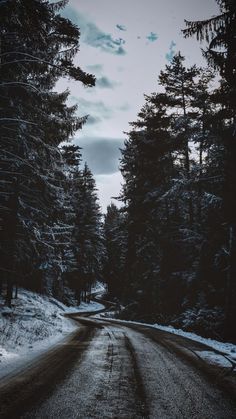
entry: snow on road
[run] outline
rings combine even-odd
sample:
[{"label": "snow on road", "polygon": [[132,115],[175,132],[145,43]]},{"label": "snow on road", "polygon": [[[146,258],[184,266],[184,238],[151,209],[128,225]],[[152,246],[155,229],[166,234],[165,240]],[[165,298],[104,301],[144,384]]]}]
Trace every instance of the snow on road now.
[{"label": "snow on road", "polygon": [[[86,419],[90,418],[99,419],[117,418],[122,419],[132,418],[139,419],[143,418],[156,419],[185,418],[232,419],[236,417],[235,407],[222,393],[215,384],[211,384],[199,373],[187,363],[170,351],[138,330],[134,330],[122,324],[108,324],[106,320],[99,320],[103,327],[97,329],[84,354],[68,373],[63,381],[57,383],[47,397],[38,402],[22,416],[22,419],[33,419],[56,418],[60,419],[77,418]],[[157,333],[153,329],[149,329],[152,334]]]},{"label": "snow on road", "polygon": [[[139,322],[122,320],[112,319],[112,321],[121,323],[129,325],[130,324],[146,326],[150,328],[158,329],[164,331],[178,335],[203,344],[213,349],[213,351],[199,351],[198,354],[201,357],[206,361],[213,364],[228,368],[236,367],[236,345],[232,343],[223,342],[214,340],[210,338],[205,338],[194,333],[185,331],[180,329],[177,329],[171,326],[165,326],[158,324],[151,324]],[[218,354],[214,351],[220,352],[222,354]],[[95,317],[100,317],[100,314]]]}]

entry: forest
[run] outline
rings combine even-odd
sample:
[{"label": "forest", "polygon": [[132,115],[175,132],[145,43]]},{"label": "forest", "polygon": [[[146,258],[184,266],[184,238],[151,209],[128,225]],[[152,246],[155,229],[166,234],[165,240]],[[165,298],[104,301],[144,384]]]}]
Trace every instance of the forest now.
[{"label": "forest", "polygon": [[135,121],[131,121],[121,153],[120,168],[124,181],[119,199],[121,207],[112,203],[104,216],[99,206],[94,177],[87,164],[82,164],[81,148],[73,143],[73,135],[86,124],[86,117],[78,117],[77,106],[68,106],[67,101],[70,92],[57,93],[54,88],[60,78],[70,78],[85,86],[95,86],[96,78],[74,64],[74,58],[79,52],[80,28],[59,14],[68,2],[64,0],[53,3],[40,0],[2,1],[0,2],[1,38],[1,117],[0,223],[1,227],[0,292],[5,297],[6,305],[10,306],[20,287],[54,296],[66,304],[76,304],[86,299],[94,282],[99,279],[107,284],[109,298],[119,302],[122,308],[120,318],[163,324],[169,324],[213,338],[236,340],[236,133],[236,3],[232,0],[218,0],[219,14],[201,21],[186,21],[182,33],[185,38],[195,37],[199,42],[204,41],[205,67],[187,66],[185,58],[179,51],[158,75],[156,91],[147,95]]}]

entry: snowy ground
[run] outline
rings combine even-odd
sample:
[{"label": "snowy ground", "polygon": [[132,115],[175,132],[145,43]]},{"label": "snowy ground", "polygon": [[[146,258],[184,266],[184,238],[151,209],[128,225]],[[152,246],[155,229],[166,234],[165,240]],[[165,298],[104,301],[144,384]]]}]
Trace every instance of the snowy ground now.
[{"label": "snowy ground", "polygon": [[104,305],[94,301],[89,302],[91,303],[87,303],[81,302],[81,304],[79,306],[75,307],[66,307],[65,311],[66,313],[70,313],[87,312],[96,312],[101,310],[105,308]]},{"label": "snowy ground", "polygon": [[91,294],[99,294],[99,296],[103,296],[103,295],[107,290],[106,285],[103,283],[99,281],[97,281],[94,285],[91,290]]},{"label": "snowy ground", "polygon": [[199,357],[200,356],[210,363],[220,365],[226,367],[231,367],[235,364],[236,366],[236,345],[231,343],[217,341],[209,338],[205,338],[198,335],[194,333],[184,331],[180,329],[177,329],[171,326],[164,326],[156,324],[152,327],[162,330],[170,332],[187,338],[204,344],[225,355],[225,357],[212,351],[204,351],[198,352]]},{"label": "snowy ground", "polygon": [[73,321],[63,315],[67,312],[90,311],[98,311],[105,307],[98,303],[92,302],[89,304],[82,303],[79,307],[68,307],[53,298],[40,295],[20,288],[17,300],[13,300],[12,309],[5,308],[0,296],[0,377],[1,377],[22,366],[27,362],[38,356],[43,352],[55,345],[78,327]]},{"label": "snowy ground", "polygon": [[213,348],[219,351],[221,351],[229,354],[234,352],[236,357],[236,345],[231,343],[226,343],[207,338],[202,337],[194,333],[184,331],[180,329],[177,329],[171,326],[163,326],[158,324],[154,324],[153,327],[179,335],[183,336],[188,338],[202,343],[212,347]]}]

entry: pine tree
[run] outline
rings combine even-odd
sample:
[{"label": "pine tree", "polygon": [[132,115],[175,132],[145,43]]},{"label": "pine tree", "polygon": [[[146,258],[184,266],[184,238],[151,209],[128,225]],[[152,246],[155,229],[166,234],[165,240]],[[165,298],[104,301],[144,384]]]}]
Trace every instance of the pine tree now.
[{"label": "pine tree", "polygon": [[[57,242],[54,232],[54,227],[57,221],[60,225],[60,215],[56,209],[63,200],[63,176],[60,172],[61,160],[58,144],[63,141],[67,141],[70,135],[81,126],[84,121],[75,116],[76,107],[66,107],[67,92],[59,94],[52,91],[59,77],[67,76],[72,77],[86,85],[94,85],[94,78],[74,65],[72,60],[79,48],[79,29],[68,20],[61,17],[58,12],[67,2],[63,1],[51,4],[46,2],[34,0],[16,2],[9,0],[0,4],[1,18],[1,68],[2,82],[0,87],[3,107],[0,119],[2,136],[1,147],[1,155],[3,163],[1,174],[1,195],[4,199],[2,207],[3,247],[1,266],[8,284],[7,301],[10,305],[13,279],[19,281],[19,271],[24,278],[32,275],[32,270],[47,266],[47,260]],[[7,234],[12,224],[12,234]]]},{"label": "pine tree", "polygon": [[77,205],[76,210],[75,228],[74,229],[73,238],[78,269],[78,280],[79,288],[83,293],[83,299],[86,300],[87,296],[87,292],[91,291],[91,286],[98,278],[101,272],[101,261],[103,250],[103,246],[101,236],[101,215],[96,192],[96,186],[91,172],[87,164],[85,164],[80,181]]},{"label": "pine tree", "polygon": [[[219,71],[225,83],[224,88],[227,92],[227,95],[223,95],[224,111],[224,118],[222,136],[222,143],[224,150],[223,167],[224,165],[224,192],[223,201],[225,220],[228,226],[228,248],[229,252],[228,265],[227,298],[226,296],[226,319],[225,323],[226,335],[230,338],[235,336],[235,322],[236,310],[235,306],[236,290],[236,283],[235,279],[236,273],[236,192],[235,188],[236,176],[235,164],[236,154],[235,130],[236,122],[236,5],[234,1],[230,0],[219,0],[220,14],[211,18],[201,21],[192,22],[186,21],[187,28],[183,32],[186,37],[196,35],[197,39],[201,41],[205,39],[208,43],[208,47],[204,54],[210,65]],[[224,100],[227,96],[227,101]]]},{"label": "pine tree", "polygon": [[[180,157],[180,161],[183,165],[185,178],[187,183],[190,183],[191,173],[190,150],[190,143],[192,139],[193,132],[192,121],[192,110],[191,105],[195,87],[195,82],[196,78],[199,74],[199,70],[195,65],[187,69],[184,65],[185,58],[179,53],[173,57],[171,64],[166,66],[165,70],[160,72],[159,81],[160,85],[165,88],[166,95],[168,95],[170,110],[172,107],[172,115],[173,119],[172,128],[176,135],[176,143],[178,144],[180,155],[182,154],[183,158]],[[188,199],[189,213],[189,222],[191,226],[194,220],[193,207],[191,192],[189,187]]]},{"label": "pine tree", "polygon": [[114,203],[111,203],[107,208],[107,212],[105,215],[103,227],[104,233],[104,242],[105,252],[103,260],[103,277],[108,286],[109,298],[124,298],[124,272],[126,249],[126,228],[125,217],[122,211],[118,209]]},{"label": "pine tree", "polygon": [[159,287],[160,282],[159,273],[160,264],[159,241],[159,232],[163,224],[168,224],[170,215],[168,201],[164,196],[170,185],[170,177],[174,170],[172,153],[173,147],[168,129],[170,122],[170,117],[167,113],[167,97],[162,94],[154,94],[146,97],[146,103],[140,112],[138,121],[130,124],[135,128],[128,133],[128,139],[125,144],[125,148],[122,152],[121,170],[125,180],[123,191],[123,199],[126,206],[127,216],[127,238],[126,279],[127,297],[132,301],[132,296],[140,301],[138,311],[142,310],[145,318],[153,318],[160,302]]}]

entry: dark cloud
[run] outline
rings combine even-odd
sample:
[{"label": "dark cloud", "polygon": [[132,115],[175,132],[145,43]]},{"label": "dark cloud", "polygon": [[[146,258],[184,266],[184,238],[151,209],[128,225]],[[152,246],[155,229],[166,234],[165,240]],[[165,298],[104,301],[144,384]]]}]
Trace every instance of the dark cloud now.
[{"label": "dark cloud", "polygon": [[126,31],[127,30],[125,26],[120,24],[117,24],[116,27],[118,29],[121,31]]},{"label": "dark cloud", "polygon": [[118,139],[110,138],[106,138],[95,137],[91,138],[84,138],[78,139],[77,143],[82,148],[82,152],[83,160],[87,162],[94,175],[109,174],[114,173],[118,171],[119,162],[119,158],[121,157],[120,149],[123,145],[124,141],[122,138]]},{"label": "dark cloud", "polygon": [[145,38],[150,42],[154,42],[158,39],[158,35],[155,33],[154,32],[150,32],[150,34]]},{"label": "dark cloud", "polygon": [[89,101],[85,99],[81,98],[79,98],[79,99],[72,95],[72,99],[78,104],[78,108],[79,114],[80,116],[89,115],[90,115],[90,118],[94,118],[98,120],[106,119],[110,119],[111,118],[113,113],[110,107],[108,107],[101,101]]},{"label": "dark cloud", "polygon": [[92,65],[88,65],[86,66],[87,70],[91,71],[92,72],[99,73],[103,70],[103,66],[100,64],[96,64]]},{"label": "dark cloud", "polygon": [[96,82],[96,87],[112,89],[113,88],[117,85],[117,83],[112,81],[107,78],[108,77],[103,76],[103,77],[97,79]]},{"label": "dark cloud", "polygon": [[89,115],[86,121],[86,124],[89,125],[94,125],[102,121],[101,120],[100,118]]},{"label": "dark cloud", "polygon": [[123,45],[127,42],[122,38],[118,38],[120,39],[116,39],[115,42],[117,45]]},{"label": "dark cloud", "polygon": [[71,7],[67,6],[62,13],[64,17],[68,18],[80,28],[81,34],[81,41],[93,47],[98,48],[105,52],[117,55],[123,55],[127,53],[121,45],[126,42],[122,39],[114,39],[111,34],[104,32],[96,26],[96,24],[90,21],[83,15]]},{"label": "dark cloud", "polygon": [[117,50],[116,54],[119,55],[125,55],[126,53],[126,52],[123,47],[120,46]]},{"label": "dark cloud", "polygon": [[173,58],[173,57],[175,54],[175,48],[176,44],[172,39],[170,46],[169,45],[169,50],[166,54],[165,57],[167,60],[167,61],[171,62]]}]

